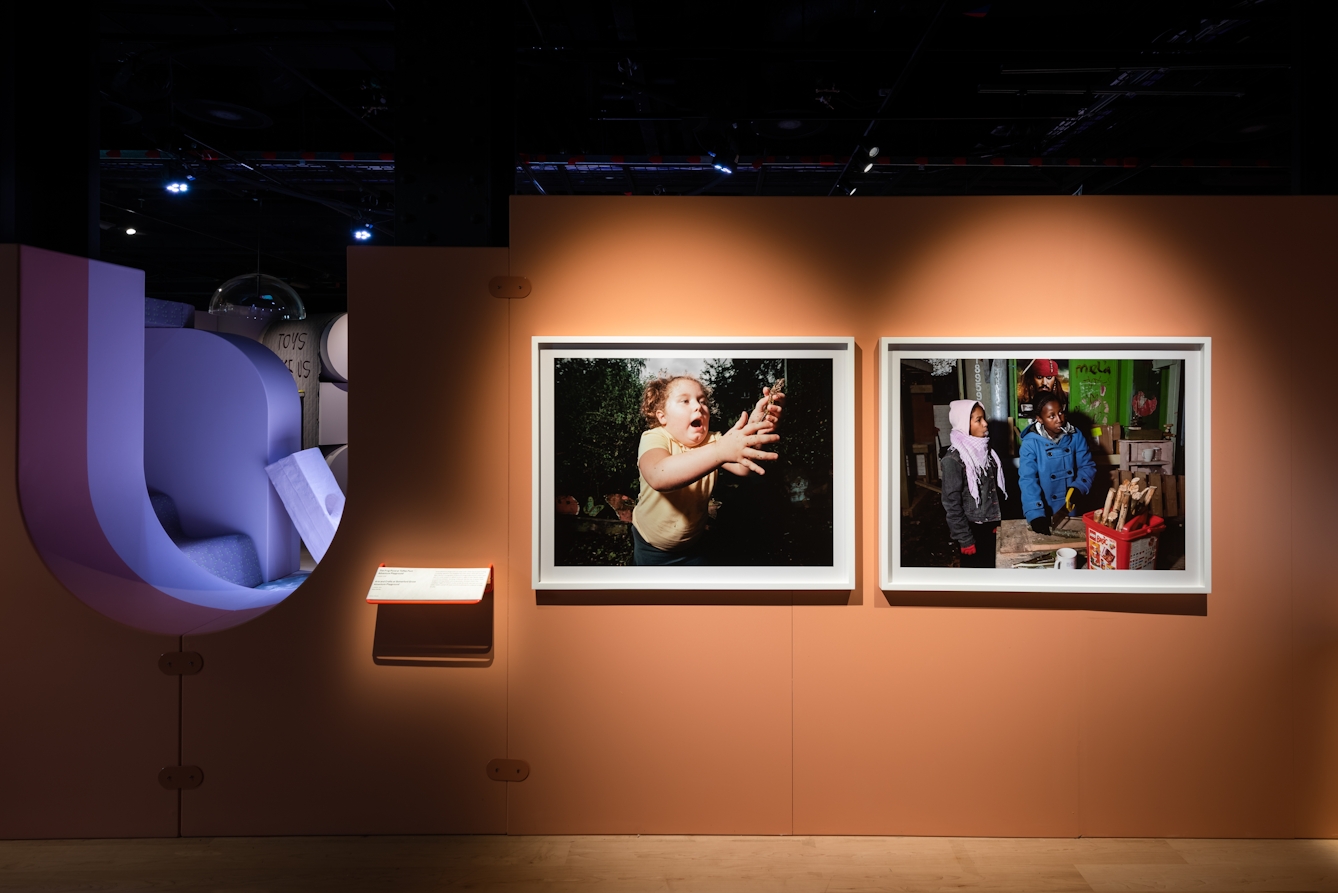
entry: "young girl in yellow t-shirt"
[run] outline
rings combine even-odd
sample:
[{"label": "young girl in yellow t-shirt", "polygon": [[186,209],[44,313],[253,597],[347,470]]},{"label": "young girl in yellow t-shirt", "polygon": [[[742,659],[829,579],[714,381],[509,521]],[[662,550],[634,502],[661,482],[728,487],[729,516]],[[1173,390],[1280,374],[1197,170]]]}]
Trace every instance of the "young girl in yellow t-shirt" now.
[{"label": "young girl in yellow t-shirt", "polygon": [[639,499],[632,516],[633,560],[634,565],[704,565],[708,563],[704,543],[708,505],[719,468],[739,476],[765,473],[759,462],[775,460],[778,455],[756,448],[781,439],[775,432],[784,402],[784,394],[766,389],[751,414],[742,412],[737,423],[726,433],[711,432],[707,390],[700,381],[688,375],[652,379],[645,387],[641,411],[651,428],[642,434],[638,450],[640,481]]}]

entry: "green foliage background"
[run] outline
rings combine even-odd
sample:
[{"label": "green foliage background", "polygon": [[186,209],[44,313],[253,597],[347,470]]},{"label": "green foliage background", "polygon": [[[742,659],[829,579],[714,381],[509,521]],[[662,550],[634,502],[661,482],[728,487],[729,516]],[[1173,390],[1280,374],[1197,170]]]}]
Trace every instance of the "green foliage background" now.
[{"label": "green foliage background", "polygon": [[[705,362],[702,377],[712,396],[712,431],[726,431],[761,398],[762,389],[784,375],[786,400],[779,443],[771,447],[780,457],[764,464],[766,475],[740,478],[728,473],[719,473],[713,498],[720,502],[717,518],[711,522],[710,539],[714,563],[726,565],[830,565],[832,561],[832,361],[825,359],[718,359]],[[574,496],[583,508],[581,516],[558,516],[555,562],[560,565],[630,565],[631,541],[628,528],[604,502],[605,495],[622,493],[638,498],[637,446],[646,423],[639,410],[645,382],[660,372],[643,359],[561,358],[555,361],[554,404],[556,494]],[[592,499],[596,515],[588,514]]]}]

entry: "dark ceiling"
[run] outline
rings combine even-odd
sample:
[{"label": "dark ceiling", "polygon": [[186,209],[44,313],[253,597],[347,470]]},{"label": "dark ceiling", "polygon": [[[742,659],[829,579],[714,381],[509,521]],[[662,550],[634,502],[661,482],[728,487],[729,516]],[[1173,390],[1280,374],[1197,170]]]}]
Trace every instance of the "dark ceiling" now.
[{"label": "dark ceiling", "polygon": [[[438,236],[418,219],[452,191],[404,171],[440,156],[439,182],[478,158],[495,185],[473,201],[492,202],[492,242],[505,235],[504,193],[682,195],[942,195],[1037,194],[1276,194],[1332,191],[1333,4],[1283,0],[1208,2],[981,2],[977,0],[866,0],[685,5],[588,0],[521,0],[472,17],[420,0],[325,0],[317,2],[104,2],[99,6],[101,257],[147,270],[149,294],[204,305],[218,282],[256,267],[291,281],[313,310],[340,309],[344,300],[344,252],[358,226],[383,243],[418,244],[483,244],[489,236]],[[172,177],[194,177],[185,195],[164,190]]]}]

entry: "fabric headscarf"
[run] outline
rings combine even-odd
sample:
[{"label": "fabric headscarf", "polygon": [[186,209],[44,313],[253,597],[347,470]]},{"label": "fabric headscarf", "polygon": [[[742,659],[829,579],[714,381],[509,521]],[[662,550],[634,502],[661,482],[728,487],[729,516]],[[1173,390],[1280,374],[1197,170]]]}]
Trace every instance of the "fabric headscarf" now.
[{"label": "fabric headscarf", "polygon": [[950,442],[957,451],[963,463],[969,492],[979,506],[980,502],[979,492],[980,480],[985,476],[991,457],[995,463],[998,489],[1007,497],[1001,463],[997,454],[989,448],[989,437],[974,437],[970,433],[970,420],[973,410],[980,403],[972,400],[958,400],[950,402],[949,419],[951,425]]}]

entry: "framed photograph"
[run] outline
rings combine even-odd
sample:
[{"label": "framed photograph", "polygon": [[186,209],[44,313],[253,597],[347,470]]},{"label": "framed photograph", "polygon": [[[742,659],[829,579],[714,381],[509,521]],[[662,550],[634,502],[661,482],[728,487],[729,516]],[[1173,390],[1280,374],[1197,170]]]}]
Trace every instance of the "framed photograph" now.
[{"label": "framed photograph", "polygon": [[532,344],[533,394],[533,587],[539,589],[848,590],[854,588],[854,338],[735,338],[727,339],[534,337]]},{"label": "framed photograph", "polygon": [[1209,338],[1069,339],[952,339],[884,338],[880,342],[880,583],[885,590],[927,590],[1209,593],[1211,588],[1210,491],[1210,342]]}]

